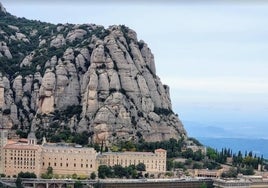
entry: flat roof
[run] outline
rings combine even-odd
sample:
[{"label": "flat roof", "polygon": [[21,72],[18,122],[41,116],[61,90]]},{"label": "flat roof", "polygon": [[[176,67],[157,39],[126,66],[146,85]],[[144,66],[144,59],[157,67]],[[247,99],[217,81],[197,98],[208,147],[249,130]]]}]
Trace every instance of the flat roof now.
[{"label": "flat roof", "polygon": [[16,143],[14,144],[8,144],[4,146],[4,149],[8,149],[23,150],[37,150],[41,148],[40,145],[32,145],[20,143]]}]

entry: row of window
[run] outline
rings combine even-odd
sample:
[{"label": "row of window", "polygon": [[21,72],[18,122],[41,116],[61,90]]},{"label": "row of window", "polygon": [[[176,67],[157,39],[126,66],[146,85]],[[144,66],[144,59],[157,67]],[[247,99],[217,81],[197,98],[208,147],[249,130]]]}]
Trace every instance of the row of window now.
[{"label": "row of window", "polygon": [[77,153],[81,154],[79,153],[90,154],[94,154],[94,152],[92,151],[88,152],[90,151],[81,151],[77,150],[79,151],[75,150],[58,150],[50,149],[52,150],[46,149],[44,150],[43,151],[43,152],[52,153]]},{"label": "row of window", "polygon": [[15,156],[21,157],[19,156],[26,157],[36,157],[35,154],[29,154],[25,155],[21,154],[20,156],[20,154],[16,155],[17,154],[13,155],[12,154],[9,156],[13,156],[17,157]]},{"label": "row of window", "polygon": [[[13,163],[15,165],[25,165],[30,166],[28,165],[32,166],[35,166],[35,160],[27,160],[23,159],[25,160],[21,160],[17,159],[19,160],[13,160]],[[7,163],[8,160],[5,160],[5,164],[7,164],[8,162]],[[9,160],[9,165],[10,163],[12,160]]]},{"label": "row of window", "polygon": [[[35,169],[35,166],[29,166],[31,167],[27,166],[14,166],[14,168],[15,169]],[[13,167],[9,166],[5,166],[6,170],[8,167],[9,169],[12,168],[13,168]]]},{"label": "row of window", "polygon": [[35,166],[35,162],[18,162],[14,161],[13,165],[14,163],[14,166],[18,165],[23,166]]},{"label": "row of window", "polygon": [[[154,166],[152,163],[151,168],[152,169],[159,169],[160,172],[161,168],[162,168],[164,172],[165,170],[165,165],[159,165],[155,164]],[[119,165],[126,166],[131,165],[135,165],[137,164],[126,163],[126,165],[125,165],[121,163],[122,164],[118,163],[117,164]],[[113,163],[109,163],[106,165],[110,166],[114,166],[115,164]],[[145,163],[146,169],[150,167],[150,165],[146,164]],[[101,163],[104,164],[106,163]]]},{"label": "row of window", "polygon": [[[21,161],[19,160],[24,161],[35,161],[35,158],[28,158],[22,157],[24,158],[20,157],[21,158],[17,157],[14,157],[14,161],[15,160]],[[13,157],[10,157],[10,160],[13,160]]]},{"label": "row of window", "polygon": [[[66,158],[67,159],[60,158],[61,162],[62,160],[67,161],[70,159]],[[53,160],[53,159],[49,157],[48,160]],[[84,161],[88,162],[90,160],[87,159]],[[80,159],[82,163],[84,160],[84,159]],[[75,161],[76,161],[76,158],[72,159]],[[45,160],[45,157],[43,157],[43,160]],[[57,158],[54,158],[54,160],[57,160]],[[90,161],[93,162],[92,158]]]},{"label": "row of window", "polygon": [[145,155],[135,154],[137,155],[128,155],[130,156],[124,155],[103,155],[103,157],[105,157],[110,158],[108,157],[112,158],[110,157],[115,158],[122,158],[120,157],[127,158],[125,157],[130,158],[139,158],[137,157],[142,158],[148,159],[149,157],[150,159],[153,158],[158,158],[160,157],[155,155],[151,156]]},{"label": "row of window", "polygon": [[37,151],[33,150],[7,150],[11,153],[29,153],[27,154],[31,153],[29,154],[34,153]]},{"label": "row of window", "polygon": [[[158,160],[152,160],[151,163],[156,163],[154,164],[161,163],[165,163],[165,161],[164,160],[160,161],[162,160],[156,161]],[[142,160],[138,160],[137,163],[138,164],[139,163],[146,163],[147,164],[150,163],[148,159],[147,162],[148,163],[144,162],[144,160],[140,161]],[[115,159],[108,159],[108,163],[111,163],[112,160],[112,163],[115,163]],[[125,164],[130,163],[132,163],[132,160],[129,160],[125,159],[125,163]],[[124,162],[123,158],[122,160],[121,158],[121,164],[123,164]],[[119,163],[119,159],[117,159],[116,162]],[[136,160],[134,160],[134,164],[136,164]]]},{"label": "row of window", "polygon": [[[90,164],[87,164],[83,165],[85,164],[80,164],[81,169],[82,168],[86,167],[84,168],[93,168],[93,165],[92,164],[88,165]],[[65,166],[64,167],[72,167],[68,164],[70,163],[65,163]],[[79,166],[75,163],[74,162],[73,167],[77,167]],[[57,163],[55,163],[54,162],[53,167],[57,167]],[[59,165],[61,168],[62,166],[63,168],[63,163],[59,163]],[[51,164],[52,163],[48,162],[48,166],[51,166]],[[44,161],[43,164],[44,167],[46,165]]]}]

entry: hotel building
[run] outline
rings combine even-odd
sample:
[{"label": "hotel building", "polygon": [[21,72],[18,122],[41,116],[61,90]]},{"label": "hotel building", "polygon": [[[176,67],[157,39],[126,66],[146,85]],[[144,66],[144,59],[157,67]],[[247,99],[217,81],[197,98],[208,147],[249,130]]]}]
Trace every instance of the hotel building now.
[{"label": "hotel building", "polygon": [[148,172],[152,172],[150,173],[157,172],[165,172],[166,170],[166,150],[161,149],[157,149],[153,152],[107,152],[98,155],[98,159],[99,165],[105,165],[109,166],[120,165],[123,167],[126,167],[130,165],[136,165],[140,163],[146,164],[145,165],[147,173]]},{"label": "hotel building", "polygon": [[136,165],[140,163],[144,163],[146,167],[146,171],[153,173],[166,172],[166,150],[161,149],[157,149],[154,153],[150,152],[106,152],[98,155],[94,148],[86,148],[79,146],[72,146],[65,144],[47,143],[44,139],[42,145],[38,145],[35,135],[32,131],[29,135],[27,139],[20,139],[16,141],[8,140],[7,134],[7,130],[0,129],[0,152],[1,150],[0,159],[0,172],[10,177],[14,176],[21,172],[30,172],[34,173],[39,177],[47,171],[48,167],[52,167],[53,173],[62,176],[77,174],[79,176],[84,176],[89,177],[92,172],[97,172],[98,168],[98,165],[105,165],[109,166],[120,165],[124,167],[131,165]]},{"label": "hotel building", "polygon": [[48,167],[52,167],[53,169],[53,173],[61,175],[70,175],[74,174],[88,176],[93,172],[97,170],[96,157],[96,151],[92,148],[85,148],[77,146],[76,147],[72,147],[62,144],[63,145],[55,144],[43,144],[41,154],[42,161],[42,165],[41,172],[45,173]]},{"label": "hotel building", "polygon": [[36,143],[36,138],[34,134],[35,133],[30,133],[27,139],[21,139],[17,141],[7,140],[7,136],[3,138],[2,142],[6,142],[6,145],[4,145],[1,152],[2,154],[3,173],[7,175],[7,176],[11,176],[16,175],[21,172],[30,172],[34,173],[38,176],[40,175],[41,163],[41,155],[42,147]]}]

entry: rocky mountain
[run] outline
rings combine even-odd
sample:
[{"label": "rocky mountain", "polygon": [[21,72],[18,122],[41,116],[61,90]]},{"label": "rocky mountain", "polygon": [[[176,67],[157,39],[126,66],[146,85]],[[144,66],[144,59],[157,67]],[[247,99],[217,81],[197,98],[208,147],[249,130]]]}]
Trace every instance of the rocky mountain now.
[{"label": "rocky mountain", "polygon": [[111,143],[123,140],[136,140],[155,141],[166,140],[170,138],[176,138],[187,137],[186,132],[181,122],[173,112],[169,92],[169,87],[161,83],[160,79],[157,75],[153,55],[145,42],[137,39],[137,33],[124,25],[105,27],[93,24],[76,25],[72,24],[53,24],[19,18],[7,13],[5,9],[1,4],[0,15],[0,106],[1,110],[0,117],[2,127],[10,128],[15,133],[22,137],[26,136],[30,129],[34,130],[39,140],[45,135],[49,141],[73,141],[85,144],[89,141]]}]

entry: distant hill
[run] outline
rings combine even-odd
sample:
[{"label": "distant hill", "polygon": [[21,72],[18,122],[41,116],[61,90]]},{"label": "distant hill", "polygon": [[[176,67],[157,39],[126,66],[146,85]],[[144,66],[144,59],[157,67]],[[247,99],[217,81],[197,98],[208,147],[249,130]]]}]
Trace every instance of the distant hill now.
[{"label": "distant hill", "polygon": [[192,137],[205,137],[214,138],[231,137],[236,137],[239,136],[235,133],[227,130],[222,127],[218,126],[206,125],[195,122],[187,121],[185,121],[184,124],[189,136]]},{"label": "distant hill", "polygon": [[268,139],[256,139],[236,138],[212,138],[198,137],[198,140],[203,144],[219,150],[220,152],[222,148],[228,148],[232,149],[233,153],[238,153],[238,151],[241,151],[243,153],[251,151],[258,156],[264,155],[264,158],[268,159],[268,152],[267,148],[268,144]]},{"label": "distant hill", "polygon": [[[189,136],[192,137],[199,137],[220,138],[259,138],[268,139],[267,134],[267,122],[259,121],[260,122],[248,122],[250,121],[242,122],[211,122],[201,123],[194,121],[190,121],[184,120],[184,126],[187,130]],[[257,123],[259,125],[257,126],[253,126]]]}]

